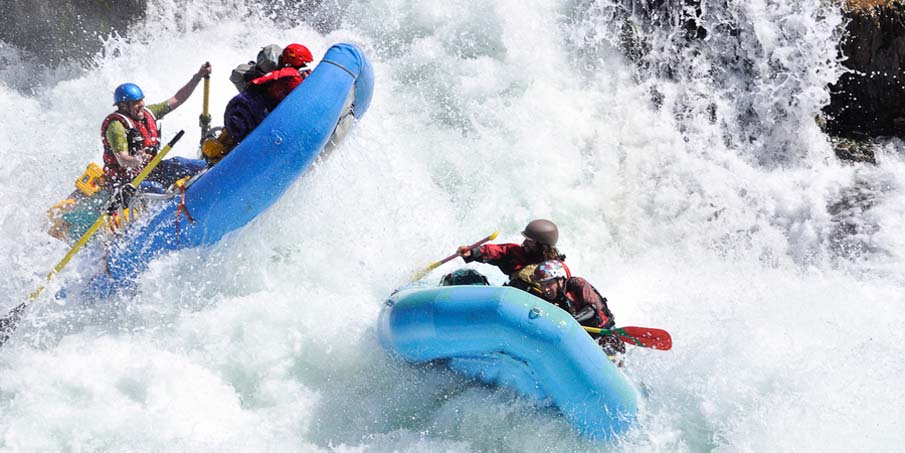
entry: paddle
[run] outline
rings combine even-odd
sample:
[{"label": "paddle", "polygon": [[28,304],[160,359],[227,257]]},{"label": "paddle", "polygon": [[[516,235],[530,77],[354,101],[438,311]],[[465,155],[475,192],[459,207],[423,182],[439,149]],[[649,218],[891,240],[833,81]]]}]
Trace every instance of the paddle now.
[{"label": "paddle", "polygon": [[[176,135],[145,167],[130,183],[119,188],[117,193],[110,198],[115,203],[119,200],[125,201],[129,198],[121,196],[123,192],[134,192],[136,189],[159,163],[177,141],[183,136],[184,131],[180,130]],[[77,252],[88,242],[104,223],[108,216],[107,212],[112,212],[114,207],[107,209],[81,237],[58,264],[46,276],[47,283],[67,265]],[[16,307],[5,317],[0,319],[0,347],[8,340],[12,331],[16,328],[25,308],[43,292],[46,286],[42,285],[31,293],[26,301]]]},{"label": "paddle", "polygon": [[199,118],[199,124],[201,131],[201,137],[200,142],[203,144],[207,137],[210,130],[210,126],[212,118],[209,112],[209,102],[210,80],[210,74],[204,76],[203,101],[203,110]]},{"label": "paddle", "polygon": [[[413,281],[419,280],[436,268],[452,260],[461,255],[459,251],[439,261],[432,263],[424,269],[413,274],[410,280]],[[495,230],[492,234],[467,247],[470,249],[474,248],[494,239],[499,235],[499,231]]]},{"label": "paddle", "polygon": [[672,340],[670,334],[666,331],[661,329],[642,327],[625,327],[610,329],[605,329],[582,326],[584,330],[590,333],[596,333],[602,335],[612,335],[624,342],[630,344],[637,346],[662,350],[670,350],[672,346]]}]

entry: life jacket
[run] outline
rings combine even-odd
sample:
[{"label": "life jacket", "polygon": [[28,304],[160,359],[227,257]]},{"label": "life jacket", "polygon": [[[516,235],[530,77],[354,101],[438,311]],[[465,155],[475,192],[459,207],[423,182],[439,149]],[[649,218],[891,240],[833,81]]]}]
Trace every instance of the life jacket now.
[{"label": "life jacket", "polygon": [[224,117],[224,127],[233,143],[238,143],[254,130],[291,90],[298,86],[305,77],[297,68],[287,67],[282,69],[270,72],[249,82],[248,89],[233,97],[227,105]]},{"label": "life jacket", "polygon": [[[507,286],[511,286],[533,294],[536,296],[542,297],[543,293],[540,288],[540,285],[533,282],[533,275],[535,270],[541,263],[535,263],[526,265],[517,270],[515,273],[511,275],[510,281],[506,283]],[[561,262],[566,274],[567,279],[571,278],[571,274],[570,270],[564,261]]]},{"label": "life jacket", "polygon": [[111,146],[106,137],[106,131],[111,121],[118,121],[125,125],[129,154],[134,155],[142,150],[152,157],[156,155],[160,147],[159,132],[155,116],[149,109],[144,108],[145,119],[140,121],[134,120],[127,115],[117,112],[112,113],[106,117],[101,126],[101,135],[104,148],[103,158],[105,179],[109,185],[117,185],[129,182],[141,172],[142,168],[137,167],[131,168],[122,167],[119,163]]},{"label": "life jacket", "polygon": [[293,67],[286,67],[281,69],[269,72],[266,74],[250,81],[249,84],[253,86],[261,86],[265,87],[268,95],[274,103],[279,103],[283,99],[306,78],[310,71],[307,70],[303,71]]},{"label": "life jacket", "polygon": [[[608,306],[606,298],[602,296],[596,288],[588,282],[586,282],[600,299],[603,305],[602,309],[595,307],[588,301],[583,301],[588,305],[594,307],[597,316],[588,321],[595,327],[606,328],[608,329],[615,325],[614,317]],[[571,277],[566,280],[563,288],[564,292],[560,299],[556,301],[556,305],[565,305],[565,309],[571,314],[575,314],[579,308],[574,305],[580,296],[569,289],[569,283]]]}]

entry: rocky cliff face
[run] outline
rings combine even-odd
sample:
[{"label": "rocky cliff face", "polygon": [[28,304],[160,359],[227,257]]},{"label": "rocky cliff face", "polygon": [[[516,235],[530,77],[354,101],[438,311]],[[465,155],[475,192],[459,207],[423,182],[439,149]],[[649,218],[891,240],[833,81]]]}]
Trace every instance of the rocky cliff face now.
[{"label": "rocky cliff face", "polygon": [[[0,41],[13,45],[31,55],[38,62],[54,67],[64,62],[90,57],[101,48],[101,40],[114,31],[125,34],[130,26],[144,19],[149,0],[0,0]],[[248,11],[270,18],[287,27],[292,27],[304,22],[325,34],[338,28],[345,8],[336,2],[324,2],[320,0],[260,0]]]},{"label": "rocky cliff face", "polygon": [[[827,131],[834,135],[846,137],[863,137],[893,135],[905,138],[905,6],[897,0],[846,0],[847,32],[839,47],[840,54],[846,58],[845,64],[851,71],[843,76],[831,89],[832,97],[830,105],[825,108]],[[49,66],[55,66],[65,61],[84,58],[94,54],[100,48],[101,39],[116,30],[124,34],[131,24],[143,18],[148,0],[0,0],[0,39],[30,53],[37,60]],[[687,39],[706,38],[706,31],[696,23],[701,11],[701,0],[648,0],[639,2],[629,1],[632,13],[650,16],[649,21],[664,26],[681,26]],[[335,17],[316,0],[299,2],[277,17],[303,18],[326,31],[336,27],[325,18]],[[671,9],[679,21],[659,20],[656,16]],[[279,2],[281,9],[287,9],[283,2]],[[640,51],[634,46],[627,46],[633,51]]]},{"label": "rocky cliff face", "polygon": [[905,6],[898,2],[861,1],[852,1],[846,14],[848,21],[846,36],[840,44],[840,54],[846,59],[843,65],[852,70],[843,75],[831,89],[832,95],[831,104],[824,109],[827,117],[827,129],[831,134],[848,137],[883,136],[896,136],[905,137],[905,66]]},{"label": "rocky cliff face", "polygon": [[42,62],[50,66],[55,66],[64,61],[83,58],[93,54],[101,47],[101,39],[115,30],[124,33],[133,22],[142,19],[146,6],[146,0],[2,0],[0,4],[0,40],[12,44],[29,53]]},{"label": "rocky cliff face", "polygon": [[[837,155],[841,160],[874,162],[871,138],[889,136],[905,137],[905,0],[847,0],[840,4],[846,19],[843,37],[838,44],[838,54],[849,71],[830,87],[831,101],[824,109],[820,122],[837,143]],[[627,15],[620,18],[628,23],[628,16],[639,17],[647,26],[676,28],[676,35],[690,41],[706,39],[708,33],[700,24],[703,0],[622,0]],[[622,43],[626,55],[635,63],[644,64],[643,57],[649,51],[643,36],[638,35],[633,27],[626,27],[627,33]],[[743,28],[731,23],[721,24],[732,28],[730,35],[745,32]],[[727,0],[714,0],[726,7]],[[670,76],[668,71],[663,75]]]}]

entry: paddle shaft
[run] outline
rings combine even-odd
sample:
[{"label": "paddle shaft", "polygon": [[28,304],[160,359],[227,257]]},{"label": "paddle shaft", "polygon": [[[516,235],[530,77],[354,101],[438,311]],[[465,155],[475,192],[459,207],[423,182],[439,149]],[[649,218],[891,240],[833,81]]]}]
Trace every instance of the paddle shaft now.
[{"label": "paddle shaft", "polygon": [[209,113],[209,103],[210,81],[210,75],[204,76],[203,99],[203,104],[202,113],[199,118],[199,123],[201,130],[201,143],[203,143],[210,129],[211,120],[211,116]]},{"label": "paddle shaft", "polygon": [[[439,261],[432,263],[424,269],[415,273],[409,280],[413,281],[419,280],[431,271],[461,255],[458,251],[457,252]],[[500,231],[495,230],[492,234],[469,246],[469,248],[473,248],[496,238]]]},{"label": "paddle shaft", "polygon": [[[498,236],[498,229],[490,235],[471,245],[467,248],[472,249],[481,245],[494,239]],[[457,252],[433,264],[432,263],[433,268],[439,267],[439,266],[448,262],[462,255],[458,250]]]},{"label": "paddle shaft", "polygon": [[[102,214],[80,238],[64,257],[46,276],[47,283],[68,264],[75,255],[93,236],[105,222],[107,214]],[[27,300],[15,308],[5,317],[0,320],[0,347],[6,341],[11,330],[15,328],[16,322],[21,315],[24,309],[44,291],[46,282],[30,294]],[[145,167],[129,184],[137,188],[147,177],[159,163],[177,141],[184,135],[182,129]]]}]

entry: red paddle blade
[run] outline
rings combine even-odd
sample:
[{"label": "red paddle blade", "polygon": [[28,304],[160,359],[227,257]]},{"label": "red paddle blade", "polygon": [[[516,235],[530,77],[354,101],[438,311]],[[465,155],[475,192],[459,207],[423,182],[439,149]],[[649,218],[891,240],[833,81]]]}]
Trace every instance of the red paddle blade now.
[{"label": "red paddle blade", "polygon": [[630,326],[628,327],[615,328],[611,330],[615,336],[625,343],[666,351],[671,349],[672,345],[671,335],[666,331],[661,329],[642,327],[634,327]]}]

